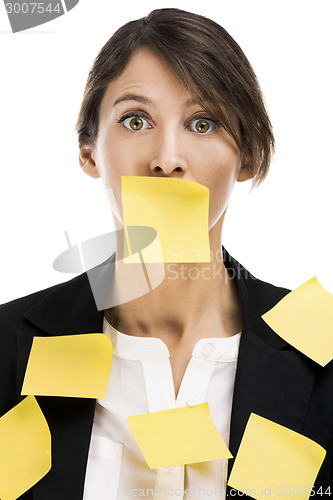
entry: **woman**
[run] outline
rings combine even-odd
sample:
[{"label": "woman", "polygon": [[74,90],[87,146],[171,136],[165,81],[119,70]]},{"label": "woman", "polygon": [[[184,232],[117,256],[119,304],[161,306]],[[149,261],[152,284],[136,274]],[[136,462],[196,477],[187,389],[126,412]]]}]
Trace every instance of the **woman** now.
[{"label": "woman", "polygon": [[[85,273],[70,281],[5,305],[1,311],[4,352],[1,400],[1,415],[17,404],[33,336],[40,336],[103,332],[112,339],[114,352],[107,395],[103,400],[40,397],[38,401],[47,420],[52,435],[53,459],[51,471],[21,498],[80,499],[172,496],[195,498],[207,496],[242,496],[236,489],[226,485],[234,460],[216,460],[150,470],[126,422],[128,416],[200,404],[208,401],[214,423],[235,458],[249,417],[252,412],[304,435],[324,447],[327,453],[313,490],[318,496],[332,484],[332,399],[327,398],[333,375],[331,364],[322,369],[274,333],[260,317],[287,294],[288,290],[257,280],[221,247],[223,220],[234,184],[251,179],[257,185],[266,177],[274,146],[273,134],[256,77],[242,50],[224,29],[209,19],[176,9],[160,9],[119,29],[103,47],[90,72],[77,124],[81,168],[93,178],[101,177],[105,190],[112,190],[112,205],[116,229],[123,229],[121,176],[135,176],[193,181],[209,189],[209,209],[208,228],[211,261],[164,263],[164,281],[148,293],[135,299],[98,310]],[[121,243],[119,239],[117,254],[121,255]],[[193,228],[184,226],[183,231],[191,232]]]}]

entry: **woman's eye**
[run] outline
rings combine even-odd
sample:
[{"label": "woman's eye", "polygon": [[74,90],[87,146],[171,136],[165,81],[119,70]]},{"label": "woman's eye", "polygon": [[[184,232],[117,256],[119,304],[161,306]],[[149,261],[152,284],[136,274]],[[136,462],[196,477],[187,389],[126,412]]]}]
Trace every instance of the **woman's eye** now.
[{"label": "woman's eye", "polygon": [[200,119],[193,120],[190,125],[190,130],[203,134],[211,131],[215,129],[216,128],[216,124],[213,120],[200,118]]},{"label": "woman's eye", "polygon": [[123,120],[124,126],[129,129],[135,131],[141,131],[145,130],[149,128],[149,124],[147,120],[142,117],[133,115],[129,117],[128,117]]}]

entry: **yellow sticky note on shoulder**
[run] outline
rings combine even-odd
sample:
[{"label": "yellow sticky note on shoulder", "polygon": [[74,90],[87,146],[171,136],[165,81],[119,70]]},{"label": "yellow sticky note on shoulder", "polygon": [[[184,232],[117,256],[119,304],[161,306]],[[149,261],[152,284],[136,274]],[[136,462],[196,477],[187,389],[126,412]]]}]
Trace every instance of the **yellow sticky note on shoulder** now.
[{"label": "yellow sticky note on shoulder", "polygon": [[207,402],[191,407],[185,407],[140,415],[127,417],[128,425],[146,461],[151,469],[165,467],[223,459],[232,457],[227,447],[213,422]]},{"label": "yellow sticky note on shoulder", "polygon": [[[208,223],[209,203],[209,189],[193,181],[168,177],[126,176],[122,176],[122,202],[124,226],[150,226],[156,230],[162,250],[162,262],[210,262],[209,227]],[[155,255],[151,249],[148,262],[146,255],[146,262],[161,263],[161,252],[159,247]]]},{"label": "yellow sticky note on shoulder", "polygon": [[228,482],[229,486],[241,491],[245,494],[259,500],[263,498],[272,500],[295,496],[307,499],[311,493],[311,489],[324,459],[326,452],[320,445],[306,437],[285,427],[252,413],[247,424]]},{"label": "yellow sticky note on shoulder", "polygon": [[74,397],[91,398],[105,398],[112,359],[112,342],[106,334],[83,334],[76,335],[49,337],[34,337],[22,389],[22,395],[40,395]]},{"label": "yellow sticky note on shoulder", "polygon": [[297,288],[288,294],[269,311],[265,313],[262,317],[267,324],[281,337],[297,349],[324,367],[333,357],[333,295],[321,286],[316,277],[314,277]]},{"label": "yellow sticky note on shoulder", "polygon": [[44,416],[36,400],[33,396],[29,396],[13,408],[0,418],[0,496],[1,500],[14,500],[20,496],[40,480],[51,469],[51,438],[49,429]]}]

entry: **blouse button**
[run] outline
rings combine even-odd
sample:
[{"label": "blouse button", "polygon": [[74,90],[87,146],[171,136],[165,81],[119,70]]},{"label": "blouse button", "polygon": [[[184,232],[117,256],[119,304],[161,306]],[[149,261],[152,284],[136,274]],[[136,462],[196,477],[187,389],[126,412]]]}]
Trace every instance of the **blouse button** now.
[{"label": "blouse button", "polygon": [[208,343],[203,346],[202,353],[204,356],[208,356],[213,352],[214,348],[213,344],[209,343]]},{"label": "blouse button", "polygon": [[191,395],[191,397],[190,395],[186,402],[187,405],[193,407],[191,406],[196,406],[199,402],[199,398],[195,395]]}]

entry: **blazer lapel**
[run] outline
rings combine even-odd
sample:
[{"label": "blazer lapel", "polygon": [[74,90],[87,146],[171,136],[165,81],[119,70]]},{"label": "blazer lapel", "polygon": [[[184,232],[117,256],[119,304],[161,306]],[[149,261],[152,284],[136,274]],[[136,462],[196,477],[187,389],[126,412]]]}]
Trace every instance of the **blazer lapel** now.
[{"label": "blazer lapel", "polygon": [[[251,411],[297,432],[301,432],[313,386],[316,369],[316,364],[296,350],[271,330],[269,326],[261,319],[261,315],[268,311],[287,294],[290,290],[274,287],[257,279],[225,252],[225,263],[228,271],[235,276],[241,300],[243,317],[243,329],[240,344],[234,390],[231,421],[229,448],[235,458]],[[229,476],[235,459],[230,459],[228,466],[228,476]],[[230,494],[229,486],[226,492]]]},{"label": "blazer lapel", "polygon": [[[37,396],[37,400],[49,425],[52,442],[52,468],[31,490],[34,500],[82,500],[86,467],[96,400],[92,399]],[[17,354],[18,358],[17,369],[17,382],[18,396],[20,394],[32,342],[34,336],[65,335],[88,333],[101,333],[103,329],[103,311],[98,311],[92,293],[87,276],[85,273],[55,288],[31,309],[27,310],[24,316],[27,321],[25,328],[17,331]]]}]

